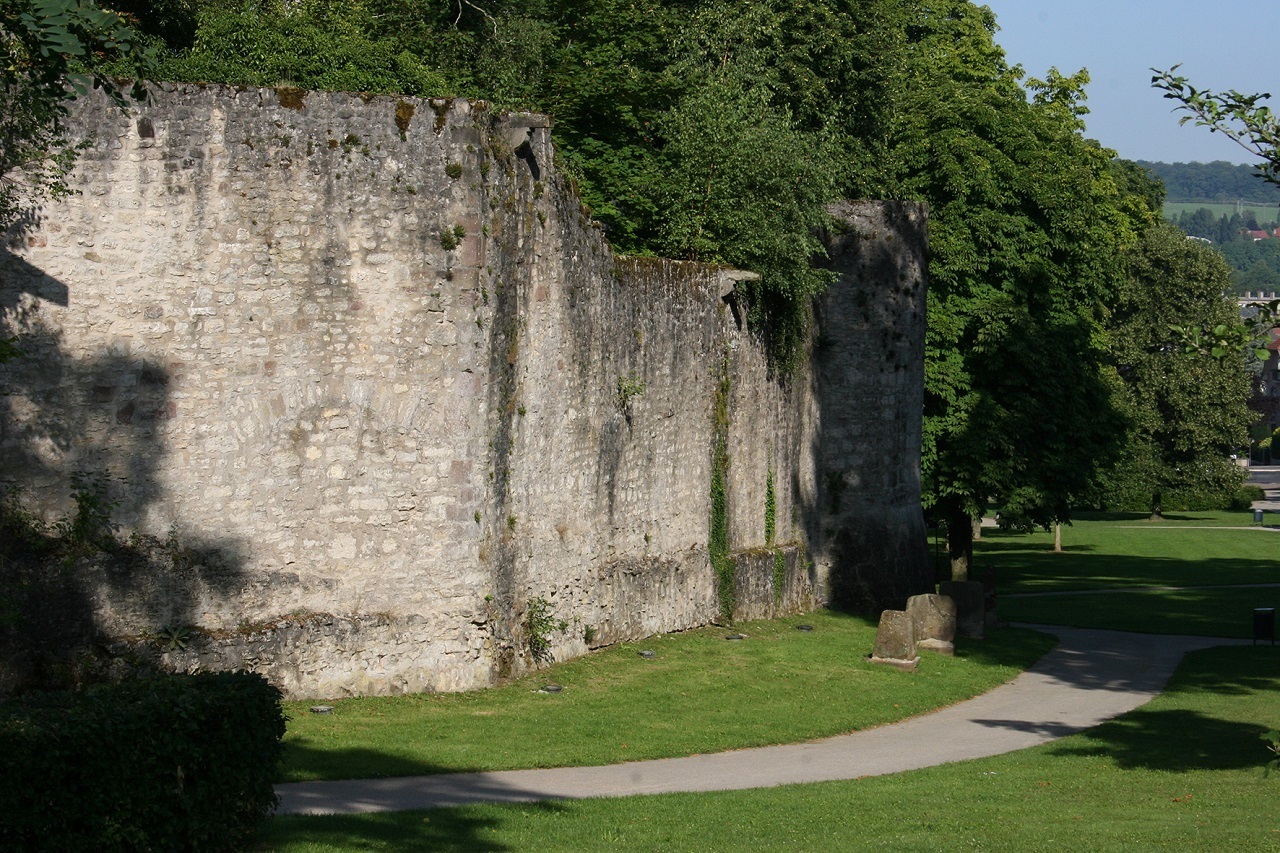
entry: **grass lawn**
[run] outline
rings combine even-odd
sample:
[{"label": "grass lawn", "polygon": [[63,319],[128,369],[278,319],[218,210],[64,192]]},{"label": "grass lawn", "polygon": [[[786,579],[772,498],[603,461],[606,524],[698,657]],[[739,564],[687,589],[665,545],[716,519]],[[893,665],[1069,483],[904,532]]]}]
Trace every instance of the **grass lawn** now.
[{"label": "grass lawn", "polygon": [[1183,851],[1280,850],[1280,774],[1261,775],[1268,754],[1258,735],[1280,725],[1280,649],[1243,647],[1206,650],[1189,655],[1163,697],[1089,732],[1022,752],[878,778],[739,792],[670,795],[515,806],[486,806],[362,816],[273,818],[262,831],[260,849],[288,851],[357,850],[519,851],[607,849],[644,851],[867,850],[1176,850]]},{"label": "grass lawn", "polygon": [[[413,775],[457,771],[604,764],[806,740],[888,723],[967,699],[1012,679],[1054,645],[1044,634],[1013,629],[996,632],[983,642],[960,642],[956,658],[928,655],[919,670],[909,674],[864,660],[874,644],[875,625],[861,619],[830,612],[736,626],[748,639],[726,642],[727,629],[706,629],[664,636],[612,648],[558,665],[504,687],[461,694],[431,694],[339,700],[328,716],[308,713],[309,702],[290,703],[282,781]],[[553,696],[537,689],[551,681],[565,688]],[[646,648],[657,653],[652,660],[638,656]],[[812,625],[812,632],[797,631],[797,624]]]},{"label": "grass lawn", "polygon": [[[1246,588],[1250,584],[1280,583],[1280,531],[1249,526],[1249,514],[1224,512],[1172,513],[1162,522],[1150,522],[1144,514],[1085,515],[1063,531],[1064,553],[1053,554],[1051,533],[1022,534],[988,530],[974,547],[978,576],[989,566],[995,571],[1001,618],[1012,621],[1147,632],[1233,637],[1252,637],[1252,610],[1257,607],[1280,607],[1280,588]],[[1107,594],[1065,595],[1018,598],[1017,593],[1067,592],[1090,589],[1108,590]],[[1157,586],[1222,586],[1227,588],[1137,591],[1133,588]]]},{"label": "grass lawn", "polygon": [[[1280,774],[1262,775],[1269,754],[1259,734],[1280,727],[1280,647],[1215,648],[1189,655],[1162,697],[1084,734],[1007,755],[871,779],[748,791],[462,808],[377,815],[274,818],[262,830],[259,849],[291,851],[350,850],[574,850],[598,848],[645,851],[834,850],[1280,850]],[[967,645],[953,662],[931,657],[916,675],[864,668],[873,628],[860,621],[830,613],[802,617],[817,628],[811,635],[793,630],[800,618],[746,627],[750,640],[728,644],[719,630],[661,638],[563,665],[535,680],[467,696],[422,697],[416,702],[453,708],[442,727],[460,726],[459,742],[482,738],[478,753],[504,756],[490,765],[468,753],[445,759],[446,749],[425,750],[422,761],[442,767],[521,766],[513,756],[540,737],[534,750],[601,751],[607,761],[646,757],[683,742],[680,752],[723,748],[725,730],[745,739],[761,735],[756,719],[773,718],[773,732],[821,717],[841,731],[875,723],[849,721],[868,710],[907,715],[911,688],[922,687],[937,701],[950,681],[1023,665],[1038,654],[1036,634],[999,632],[989,641]],[[1183,513],[1154,524],[1140,516],[1086,517],[1065,531],[1066,554],[1052,555],[1050,535],[986,532],[977,547],[978,567],[993,566],[1001,592],[1109,590],[1105,593],[999,599],[1003,618],[1130,630],[1240,636],[1249,630],[1251,608],[1280,602],[1280,590],[1238,588],[1242,584],[1280,582],[1273,560],[1280,533],[1224,529],[1249,523],[1240,513]],[[291,775],[303,779],[323,729],[292,731]],[[339,764],[364,749],[385,757],[394,753],[394,735],[385,744],[336,748]],[[554,744],[581,719],[599,744]],[[1237,585],[1220,590],[1134,591],[1134,586]],[[532,688],[551,678],[570,687],[557,697],[534,694]],[[511,716],[494,730],[471,729],[471,716],[489,720]],[[691,731],[670,733],[654,721],[679,720]],[[652,662],[634,656],[642,646],[660,652]],[[475,713],[488,700],[498,703],[490,714]],[[333,725],[322,717],[307,717],[306,725]],[[628,698],[604,711],[617,694]]]}]

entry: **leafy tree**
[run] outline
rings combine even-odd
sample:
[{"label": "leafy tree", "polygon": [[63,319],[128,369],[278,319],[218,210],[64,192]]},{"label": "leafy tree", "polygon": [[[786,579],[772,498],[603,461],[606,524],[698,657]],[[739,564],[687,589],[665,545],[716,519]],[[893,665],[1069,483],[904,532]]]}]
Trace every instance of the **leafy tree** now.
[{"label": "leafy tree", "polygon": [[[1151,85],[1165,92],[1165,97],[1179,102],[1179,109],[1187,113],[1179,122],[1208,127],[1213,132],[1220,132],[1263,161],[1257,168],[1256,174],[1269,184],[1280,186],[1280,119],[1263,103],[1270,98],[1270,93],[1244,94],[1232,89],[1221,93],[1196,88],[1184,77],[1176,74],[1178,65],[1166,71],[1156,71]],[[1242,323],[1192,324],[1173,326],[1174,330],[1182,337],[1184,351],[1207,353],[1221,360],[1228,360],[1243,352],[1265,362],[1268,353],[1262,347],[1266,335],[1280,317],[1280,299],[1260,307]]]},{"label": "leafy tree", "polygon": [[1168,344],[1168,329],[1174,322],[1209,327],[1241,328],[1235,303],[1223,294],[1231,269],[1218,252],[1195,241],[1189,241],[1172,225],[1158,224],[1147,230],[1138,246],[1126,255],[1127,274],[1108,324],[1120,386],[1118,398],[1130,424],[1124,453],[1106,478],[1103,502],[1128,509],[1148,505],[1157,516],[1162,505],[1194,508],[1224,505],[1243,481],[1243,473],[1229,456],[1247,443],[1248,428],[1253,418],[1246,405],[1250,387],[1242,359],[1221,359],[1200,351],[1188,352]]},{"label": "leafy tree", "polygon": [[1207,208],[1202,207],[1191,213],[1184,212],[1178,223],[1179,227],[1188,235],[1214,240],[1220,235],[1220,222],[1214,219],[1212,212]]},{"label": "leafy tree", "polygon": [[1022,82],[1020,69],[1009,67],[994,40],[995,22],[990,10],[957,0],[928,0],[911,27],[910,85],[895,130],[901,187],[931,205],[931,250],[923,466],[927,503],[947,526],[953,578],[968,576],[972,525],[992,498],[1004,504],[1004,522],[1020,527],[1069,520],[1071,505],[1090,491],[1095,470],[1113,453],[1122,425],[1109,403],[1101,325],[1102,307],[1120,284],[1119,250],[1135,238],[1135,220],[1153,216],[1148,207],[1121,193],[1110,153],[1082,137],[1084,73],[1069,77],[1051,71],[1045,80]]},{"label": "leafy tree", "polygon": [[666,142],[661,155],[670,176],[656,202],[665,215],[657,246],[661,255],[724,263],[760,272],[763,279],[749,296],[757,321],[768,318],[774,331],[775,352],[784,358],[797,353],[810,299],[825,286],[830,276],[811,262],[824,251],[817,234],[826,221],[823,205],[836,197],[840,157],[826,128],[802,129],[782,95],[787,91],[779,69],[770,63],[771,51],[760,45],[782,21],[767,4],[710,4],[692,19],[666,73],[686,82],[686,92],[656,122]]},{"label": "leafy tree", "polygon": [[[141,47],[139,35],[117,14],[100,9],[90,0],[0,0],[0,230],[12,227],[26,207],[45,197],[54,197],[66,193],[65,177],[74,161],[78,143],[66,134],[67,98],[102,88],[122,107],[126,96],[107,71],[130,70],[140,80],[150,67],[152,55]],[[135,85],[130,94],[141,97],[142,91]]]}]

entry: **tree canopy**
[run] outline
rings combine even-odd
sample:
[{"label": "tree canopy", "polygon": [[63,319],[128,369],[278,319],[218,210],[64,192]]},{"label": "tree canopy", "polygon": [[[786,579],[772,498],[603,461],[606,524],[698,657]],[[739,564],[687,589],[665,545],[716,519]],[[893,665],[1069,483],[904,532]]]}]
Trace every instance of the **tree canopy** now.
[{"label": "tree canopy", "polygon": [[1169,345],[1169,326],[1188,322],[1208,327],[1241,325],[1237,307],[1224,293],[1231,268],[1217,251],[1187,238],[1174,226],[1162,223],[1147,230],[1140,243],[1125,255],[1127,276],[1115,302],[1109,326],[1120,387],[1117,399],[1131,426],[1118,461],[1105,478],[1104,499],[1113,505],[1131,509],[1145,506],[1201,509],[1222,506],[1242,484],[1245,473],[1232,461],[1232,455],[1248,445],[1248,428],[1254,419],[1246,404],[1251,386],[1241,358],[1217,358],[1212,354]]},{"label": "tree canopy", "polygon": [[1009,67],[994,40],[995,22],[989,10],[953,0],[933,0],[916,23],[909,72],[921,81],[910,88],[895,131],[901,188],[931,204],[931,248],[924,449],[925,500],[948,529],[954,576],[966,576],[971,522],[993,501],[1003,505],[1003,521],[1021,527],[1067,520],[1072,506],[1091,489],[1096,472],[1109,461],[1122,426],[1103,377],[1105,361],[1104,306],[1120,287],[1119,253],[1153,215],[1147,205],[1123,193],[1110,153],[1082,137],[1084,72],[1067,77],[1052,69],[1044,80],[1024,79],[1020,68]]},{"label": "tree canopy", "polygon": [[1146,161],[1136,163],[1163,183],[1171,201],[1225,202],[1250,201],[1272,205],[1280,204],[1280,189],[1257,179],[1257,172],[1253,167],[1222,161],[1207,163],[1169,163]]}]

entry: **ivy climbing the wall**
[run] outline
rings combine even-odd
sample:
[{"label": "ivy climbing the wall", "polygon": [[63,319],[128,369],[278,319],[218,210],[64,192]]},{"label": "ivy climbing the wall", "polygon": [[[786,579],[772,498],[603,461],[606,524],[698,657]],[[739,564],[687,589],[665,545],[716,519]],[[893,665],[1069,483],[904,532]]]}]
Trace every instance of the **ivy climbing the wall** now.
[{"label": "ivy climbing the wall", "polygon": [[734,577],[735,564],[729,550],[727,476],[730,459],[728,452],[729,402],[730,384],[728,358],[722,361],[716,389],[713,416],[713,437],[708,552],[716,578],[721,617],[731,622],[735,604]]},{"label": "ivy climbing the wall", "polygon": [[783,549],[779,548],[774,550],[773,573],[772,577],[774,598],[776,604],[781,604],[784,597],[786,584],[786,558]]},{"label": "ivy climbing the wall", "polygon": [[767,545],[773,545],[776,533],[776,507],[775,474],[771,461],[769,462],[767,475],[765,505],[765,540]]}]

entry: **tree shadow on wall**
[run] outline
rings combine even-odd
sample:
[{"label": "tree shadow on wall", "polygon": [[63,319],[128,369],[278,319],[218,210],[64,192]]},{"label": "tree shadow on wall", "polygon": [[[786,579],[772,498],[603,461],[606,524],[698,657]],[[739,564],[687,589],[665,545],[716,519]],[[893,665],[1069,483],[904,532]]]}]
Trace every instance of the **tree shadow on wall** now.
[{"label": "tree shadow on wall", "polygon": [[909,596],[934,589],[921,505],[918,457],[920,446],[920,387],[924,349],[924,294],[925,222],[908,206],[891,203],[851,203],[832,207],[833,227],[823,236],[835,282],[816,300],[813,357],[820,428],[810,452],[818,461],[816,495],[803,501],[798,482],[792,484],[808,541],[830,557],[830,604],[845,611],[878,615],[883,608],[901,609]]},{"label": "tree shadow on wall", "polygon": [[[146,518],[162,494],[156,471],[165,453],[165,423],[175,415],[169,367],[157,357],[131,354],[128,339],[107,342],[96,349],[74,349],[64,338],[54,315],[74,301],[73,288],[0,246],[0,338],[14,342],[20,355],[0,365],[0,592],[0,694],[28,686],[60,686],[102,669],[110,639],[170,632],[193,623],[201,601],[224,597],[239,587],[244,562],[237,542],[213,538],[124,536]],[[109,308],[94,309],[102,323],[110,323]]]}]

